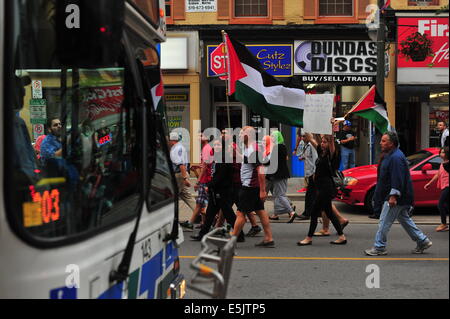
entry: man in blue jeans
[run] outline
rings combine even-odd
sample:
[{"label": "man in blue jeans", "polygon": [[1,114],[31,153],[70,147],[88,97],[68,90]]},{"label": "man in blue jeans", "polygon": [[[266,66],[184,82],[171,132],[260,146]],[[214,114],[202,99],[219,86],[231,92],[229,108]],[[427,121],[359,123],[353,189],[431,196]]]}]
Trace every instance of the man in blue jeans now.
[{"label": "man in blue jeans", "polygon": [[377,185],[375,191],[375,201],[380,200],[384,202],[381,213],[378,231],[375,238],[375,243],[373,248],[365,250],[365,254],[372,256],[387,255],[387,235],[396,218],[414,242],[418,243],[416,247],[411,253],[422,254],[424,250],[431,247],[432,243],[428,238],[415,224],[409,215],[412,208],[414,196],[411,178],[406,158],[402,152],[398,147],[399,143],[397,134],[393,132],[387,132],[382,137],[380,144],[381,145],[382,157],[378,166],[378,176]]},{"label": "man in blue jeans", "polygon": [[340,143],[341,157],[341,162],[342,170],[344,170],[355,167],[355,142],[356,138],[354,134],[351,129],[351,123],[349,120],[345,120],[343,126],[343,130],[337,133],[337,137],[339,145]]}]

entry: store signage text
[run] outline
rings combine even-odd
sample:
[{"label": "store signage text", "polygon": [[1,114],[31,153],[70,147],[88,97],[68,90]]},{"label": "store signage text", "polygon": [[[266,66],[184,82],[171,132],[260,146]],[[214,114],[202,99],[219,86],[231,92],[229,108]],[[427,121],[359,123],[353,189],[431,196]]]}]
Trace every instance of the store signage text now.
[{"label": "store signage text", "polygon": [[371,82],[376,75],[377,65],[377,52],[376,43],[368,41],[295,41],[294,65],[295,75],[303,75],[303,81],[314,82],[359,82],[359,80]]},{"label": "store signage text", "polygon": [[433,18],[425,17],[423,18],[398,18],[398,42],[400,43],[413,33],[418,32],[425,34],[432,40],[432,50],[435,56],[431,57],[427,57],[424,61],[415,62],[411,60],[407,60],[403,55],[398,55],[398,68],[422,67],[424,68],[432,66],[434,68],[449,68],[449,23],[448,18]]},{"label": "store signage text", "polygon": [[186,12],[216,12],[217,10],[217,0],[186,0]]},{"label": "store signage text", "polygon": [[[276,77],[289,77],[293,75],[292,68],[292,45],[288,44],[277,44],[273,45],[246,45],[247,48],[260,62],[264,70],[268,73]],[[213,76],[216,74],[212,69],[221,69],[223,63],[225,63],[225,58],[212,54],[219,45],[212,45],[208,47],[208,76]]]}]

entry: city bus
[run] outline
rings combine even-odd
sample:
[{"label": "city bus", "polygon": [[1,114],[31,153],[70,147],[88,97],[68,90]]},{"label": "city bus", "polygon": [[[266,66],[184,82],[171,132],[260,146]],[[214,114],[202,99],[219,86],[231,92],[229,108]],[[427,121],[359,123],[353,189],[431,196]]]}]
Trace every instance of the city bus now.
[{"label": "city bus", "polygon": [[158,94],[161,83],[159,44],[165,40],[164,0],[0,0],[0,51],[0,97],[0,298],[101,299],[183,298],[185,291],[185,280],[180,272],[178,250],[184,236],[179,227],[177,190],[167,144],[167,134],[162,115],[157,109]]}]

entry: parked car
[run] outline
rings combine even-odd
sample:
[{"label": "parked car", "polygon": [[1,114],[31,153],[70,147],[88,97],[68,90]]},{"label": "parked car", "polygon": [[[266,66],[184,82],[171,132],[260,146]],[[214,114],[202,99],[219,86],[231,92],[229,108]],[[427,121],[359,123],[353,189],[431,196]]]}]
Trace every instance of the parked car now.
[{"label": "parked car", "polygon": [[[435,184],[427,191],[424,190],[424,185],[430,181],[432,177],[436,174],[442,161],[439,155],[439,148],[429,148],[420,151],[407,157],[414,189],[414,193],[415,207],[428,207],[437,206],[440,194]],[[372,200],[374,193],[377,180],[377,165],[369,165],[352,168],[343,171],[344,177],[344,189],[338,193],[337,200],[341,201],[350,205],[364,207],[371,215],[373,212],[373,205]]]}]

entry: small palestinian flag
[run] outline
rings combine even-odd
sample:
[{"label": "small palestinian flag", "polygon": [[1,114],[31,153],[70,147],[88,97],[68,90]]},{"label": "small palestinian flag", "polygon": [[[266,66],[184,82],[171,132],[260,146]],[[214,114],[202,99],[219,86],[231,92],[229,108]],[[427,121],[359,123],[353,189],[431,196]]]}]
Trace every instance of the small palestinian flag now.
[{"label": "small palestinian flag", "polygon": [[236,99],[244,104],[248,107],[255,113],[272,120],[285,124],[293,126],[302,126],[305,101],[306,99],[304,90],[298,88],[290,87],[286,84],[276,79],[271,75],[264,71],[260,63],[246,47],[242,43],[230,38],[225,33],[225,42],[228,54],[227,65],[227,71],[229,79],[229,95],[234,93]]},{"label": "small palestinian flag", "polygon": [[386,108],[386,103],[380,96],[376,90],[375,84],[370,89],[356,104],[347,114],[351,113],[358,116],[362,117],[374,123],[377,129],[382,133],[390,131],[395,131],[394,127],[390,124]]},{"label": "small palestinian flag", "polygon": [[161,77],[161,82],[151,88],[151,93],[153,101],[154,109],[155,107],[156,112],[163,114],[164,110],[163,104],[164,88],[163,83]]}]

